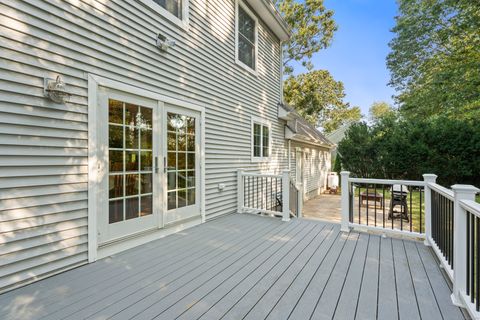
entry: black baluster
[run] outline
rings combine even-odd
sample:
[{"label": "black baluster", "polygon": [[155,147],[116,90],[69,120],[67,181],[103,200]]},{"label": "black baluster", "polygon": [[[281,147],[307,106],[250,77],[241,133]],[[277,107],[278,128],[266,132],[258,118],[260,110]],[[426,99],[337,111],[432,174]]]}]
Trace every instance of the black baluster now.
[{"label": "black baluster", "polygon": [[424,189],[420,187],[419,189],[419,193],[420,209],[420,214],[419,219],[420,223],[419,228],[421,234],[422,232],[422,210],[423,212],[422,207],[422,190],[424,190]]},{"label": "black baluster", "polygon": [[383,215],[383,228],[385,228],[385,223],[386,225],[385,220],[385,186],[383,183],[382,188],[382,193],[383,197],[382,199]]},{"label": "black baluster", "polygon": [[407,187],[407,190],[409,190],[410,202],[409,215],[410,213],[410,232],[412,232],[413,220],[413,214],[412,198],[413,188],[411,187]]},{"label": "black baluster", "polygon": [[376,193],[377,189],[377,185],[375,183],[374,188],[374,204],[375,206],[374,211],[375,217],[374,222],[375,228],[377,225],[377,197]]},{"label": "black baluster", "polygon": [[470,235],[470,223],[471,215],[468,211],[467,213],[466,230],[466,292],[467,296],[470,295],[470,255],[469,257],[470,251],[470,240],[471,242]]},{"label": "black baluster", "polygon": [[479,295],[480,281],[480,277],[478,273],[479,272],[480,260],[480,246],[478,242],[478,237],[480,230],[480,220],[476,215],[475,217],[475,221],[477,225],[477,232],[474,234],[476,235],[475,240],[475,245],[477,248],[476,264],[475,271],[476,271],[475,275],[475,279],[477,283],[476,285],[475,296],[475,306],[478,312],[479,310],[480,312],[480,302]]}]

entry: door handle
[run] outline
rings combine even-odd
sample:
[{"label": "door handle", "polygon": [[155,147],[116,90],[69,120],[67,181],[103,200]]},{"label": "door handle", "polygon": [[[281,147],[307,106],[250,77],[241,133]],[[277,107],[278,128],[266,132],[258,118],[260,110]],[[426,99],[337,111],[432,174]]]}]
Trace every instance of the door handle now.
[{"label": "door handle", "polygon": [[164,157],[164,173],[168,172],[167,171],[167,159],[168,158]]},{"label": "door handle", "polygon": [[155,173],[158,173],[159,171],[158,162],[158,158],[156,155],[155,160]]}]

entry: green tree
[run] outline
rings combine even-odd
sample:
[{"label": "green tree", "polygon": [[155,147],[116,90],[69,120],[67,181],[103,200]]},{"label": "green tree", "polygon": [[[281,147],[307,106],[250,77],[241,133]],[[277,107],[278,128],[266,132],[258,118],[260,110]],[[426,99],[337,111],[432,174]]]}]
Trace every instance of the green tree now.
[{"label": "green tree", "polygon": [[326,132],[330,132],[334,130],[344,123],[361,118],[360,108],[356,107],[352,107],[344,101],[345,95],[343,83],[334,79],[327,70],[317,70],[295,76],[290,76],[285,80],[284,89],[284,99],[286,103],[295,107],[300,114],[308,121],[314,125],[323,127]]},{"label": "green tree", "polygon": [[392,29],[396,36],[390,43],[391,51],[387,58],[387,64],[391,72],[391,84],[399,93],[396,98],[402,113],[411,118],[437,116],[441,114],[445,114],[453,118],[472,119],[480,117],[480,2],[476,0],[399,0],[399,15],[396,19],[396,26]]},{"label": "green tree", "polygon": [[290,75],[293,71],[291,63],[295,61],[300,63],[309,70],[312,69],[311,59],[314,54],[330,45],[335,31],[337,27],[333,19],[333,11],[327,9],[324,5],[324,0],[307,0],[303,1],[289,0],[274,0],[275,4],[290,28],[292,33],[291,39],[284,44],[283,52],[285,73]]},{"label": "green tree", "polygon": [[374,102],[371,106],[369,110],[369,120],[373,122],[376,122],[383,118],[387,117],[392,116],[395,112],[392,106],[386,102]]},{"label": "green tree", "polygon": [[352,172],[353,176],[373,178],[422,180],[422,173],[434,173],[439,176],[438,180],[441,185],[448,186],[457,183],[480,185],[480,162],[476,160],[480,157],[480,126],[472,122],[468,122],[443,116],[426,119],[409,119],[395,116],[383,118],[370,126],[364,123],[352,125],[347,132],[345,137],[339,144],[338,149],[344,169]]}]

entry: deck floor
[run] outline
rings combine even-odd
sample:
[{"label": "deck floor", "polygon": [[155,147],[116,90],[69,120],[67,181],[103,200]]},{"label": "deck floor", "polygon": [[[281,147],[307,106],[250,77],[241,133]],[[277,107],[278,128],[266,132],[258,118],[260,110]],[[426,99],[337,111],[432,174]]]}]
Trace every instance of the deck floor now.
[{"label": "deck floor", "polygon": [[0,319],[236,319],[443,319],[447,320],[464,319],[461,310],[453,306],[450,300],[450,289],[430,249],[419,242],[387,238],[363,233],[340,233],[338,225],[324,222],[298,219],[285,223],[273,218],[242,214],[237,214],[224,217],[96,262],[0,295]]}]

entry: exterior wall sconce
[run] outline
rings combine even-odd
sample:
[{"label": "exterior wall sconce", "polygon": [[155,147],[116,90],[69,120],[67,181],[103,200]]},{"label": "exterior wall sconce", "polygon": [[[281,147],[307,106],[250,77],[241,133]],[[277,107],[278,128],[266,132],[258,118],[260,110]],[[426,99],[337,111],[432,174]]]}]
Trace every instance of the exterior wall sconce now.
[{"label": "exterior wall sconce", "polygon": [[177,43],[173,40],[171,40],[164,36],[160,34],[158,34],[156,41],[156,45],[161,51],[166,52],[167,52],[170,47],[174,47],[176,44]]},{"label": "exterior wall sconce", "polygon": [[56,80],[48,78],[44,78],[44,95],[54,102],[59,103],[65,103],[69,101],[71,95],[66,91],[66,85],[62,80],[60,76],[57,76]]}]

